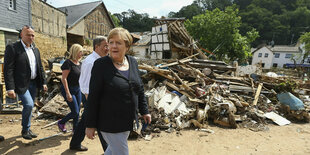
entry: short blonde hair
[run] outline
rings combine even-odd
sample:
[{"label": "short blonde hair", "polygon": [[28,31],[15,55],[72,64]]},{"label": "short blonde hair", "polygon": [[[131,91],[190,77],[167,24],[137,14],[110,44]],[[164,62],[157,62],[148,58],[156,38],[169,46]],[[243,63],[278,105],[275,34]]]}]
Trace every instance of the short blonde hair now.
[{"label": "short blonde hair", "polygon": [[108,39],[108,43],[109,41],[113,36],[118,35],[124,40],[126,47],[128,47],[128,48],[132,45],[133,39],[131,35],[128,30],[120,27],[118,27],[113,29],[109,32]]},{"label": "short blonde hair", "polygon": [[82,58],[78,59],[77,58],[77,56],[80,51],[83,51],[83,47],[79,44],[74,44],[70,47],[69,51],[69,55],[70,53],[69,58],[69,59],[73,60],[79,60]]}]

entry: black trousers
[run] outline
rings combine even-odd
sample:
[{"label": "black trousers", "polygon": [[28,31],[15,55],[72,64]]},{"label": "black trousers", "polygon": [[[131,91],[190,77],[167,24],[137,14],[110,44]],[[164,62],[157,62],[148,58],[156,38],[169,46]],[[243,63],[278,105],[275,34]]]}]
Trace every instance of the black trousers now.
[{"label": "black trousers", "polygon": [[[84,140],[85,136],[85,128],[86,130],[85,121],[85,115],[88,114],[84,111],[81,117],[81,120],[79,121],[77,126],[75,130],[70,143],[70,147],[80,147],[83,140]],[[98,136],[100,140],[102,147],[104,151],[106,150],[108,145],[102,136],[99,130],[97,129]],[[85,110],[85,106],[87,106],[87,102],[86,98],[84,94],[82,94],[82,100]]]}]

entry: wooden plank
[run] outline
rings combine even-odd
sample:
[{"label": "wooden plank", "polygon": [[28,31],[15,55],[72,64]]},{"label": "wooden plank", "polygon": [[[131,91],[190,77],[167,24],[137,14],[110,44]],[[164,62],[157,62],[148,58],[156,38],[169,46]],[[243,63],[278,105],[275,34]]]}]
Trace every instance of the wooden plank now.
[{"label": "wooden plank", "polygon": [[263,84],[261,83],[259,83],[256,93],[253,103],[254,107],[257,103],[259,98],[259,94],[260,95]]},{"label": "wooden plank", "polygon": [[[180,60],[179,61],[183,63],[192,61],[192,59],[190,58],[192,58],[198,55],[199,54],[195,54],[193,55]],[[179,64],[179,62],[177,61],[172,63],[171,63],[160,66],[159,67],[159,68],[163,68],[173,66]]]},{"label": "wooden plank", "polygon": [[171,23],[171,24],[174,28],[175,26],[175,28],[178,32],[179,33],[181,38],[184,39],[185,42],[184,43],[188,44],[189,42],[189,38],[185,36],[187,36],[184,31],[181,30],[179,26],[178,26],[176,22]]},{"label": "wooden plank", "polygon": [[190,62],[190,65],[196,68],[207,68],[220,70],[225,71],[229,70],[236,71],[236,68],[235,67],[227,66],[212,64],[199,63],[195,62]]},{"label": "wooden plank", "polygon": [[43,129],[53,125],[57,124],[58,120],[56,121],[55,121],[46,125],[40,128]]},{"label": "wooden plank", "polygon": [[169,70],[159,69],[152,67],[148,65],[144,65],[146,64],[142,65],[139,65],[138,68],[141,69],[147,70],[151,72],[149,73],[154,73],[164,77],[167,79],[174,81],[176,79],[174,78],[170,75],[171,72]]},{"label": "wooden plank", "polygon": [[236,85],[241,86],[248,87],[248,84],[236,82],[227,80],[215,80],[211,79],[216,82],[225,84],[230,85]]},{"label": "wooden plank", "polygon": [[221,61],[217,61],[204,59],[195,59],[197,60],[193,60],[193,62],[201,63],[212,64],[219,65],[228,66],[225,62]]},{"label": "wooden plank", "polygon": [[199,53],[200,58],[204,59],[208,59],[208,58],[200,49],[196,48],[195,50]]},{"label": "wooden plank", "polygon": [[181,90],[176,86],[174,84],[167,81],[165,81],[164,84],[165,84],[169,87],[173,89],[178,92],[179,92],[184,95],[188,97],[188,98],[192,98],[193,96],[190,95],[186,92]]},{"label": "wooden plank", "polygon": [[185,51],[190,51],[191,49],[190,48],[179,44],[173,41],[171,41],[174,46]]},{"label": "wooden plank", "polygon": [[53,64],[52,70],[53,72],[58,73],[62,73],[61,66],[63,65],[59,63],[53,63],[52,66]]},{"label": "wooden plank", "polygon": [[[178,62],[183,65],[184,65],[189,68],[192,70],[190,71],[194,71],[196,75],[199,75],[201,77],[207,77],[202,73],[201,72],[199,69],[193,68],[193,67],[182,62]],[[199,78],[198,76],[197,78]]]},{"label": "wooden plank", "polygon": [[138,65],[138,68],[141,69],[142,69],[155,72],[160,72],[165,74],[169,74],[172,73],[168,70],[164,69],[159,69],[161,68],[151,66],[146,64],[141,64],[143,65]]},{"label": "wooden plank", "polygon": [[183,81],[176,73],[171,70],[170,70],[172,74],[182,85],[184,89],[188,91],[188,92],[191,96],[195,96],[194,93],[195,91],[184,82]]},{"label": "wooden plank", "polygon": [[243,77],[239,77],[225,76],[219,75],[214,73],[215,78],[221,80],[231,80],[244,81],[244,78]]}]

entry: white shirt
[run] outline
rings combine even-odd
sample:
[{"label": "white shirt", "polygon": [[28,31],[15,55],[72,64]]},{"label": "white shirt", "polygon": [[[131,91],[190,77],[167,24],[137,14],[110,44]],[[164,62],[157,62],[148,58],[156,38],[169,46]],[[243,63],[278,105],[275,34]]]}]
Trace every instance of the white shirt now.
[{"label": "white shirt", "polygon": [[81,71],[79,81],[79,85],[82,93],[85,94],[89,94],[89,85],[91,76],[91,72],[94,62],[99,58],[101,58],[101,56],[94,51],[82,61]]},{"label": "white shirt", "polygon": [[31,79],[35,79],[37,75],[36,69],[37,71],[36,64],[37,66],[36,62],[36,59],[33,51],[33,47],[32,45],[29,47],[26,46],[22,40],[21,41],[21,42],[27,54],[29,60],[31,72]]}]

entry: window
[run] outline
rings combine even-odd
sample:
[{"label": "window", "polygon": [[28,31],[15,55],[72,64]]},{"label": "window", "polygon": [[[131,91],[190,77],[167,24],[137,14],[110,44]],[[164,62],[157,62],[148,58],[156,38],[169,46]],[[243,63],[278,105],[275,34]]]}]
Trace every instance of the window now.
[{"label": "window", "polygon": [[286,53],[285,58],[291,58],[292,56],[292,54],[287,54]]},{"label": "window", "polygon": [[12,10],[16,10],[16,0],[9,0],[9,9]]},{"label": "window", "polygon": [[275,67],[276,68],[278,64],[277,63],[273,63],[273,67]]},{"label": "window", "polygon": [[262,57],[262,53],[260,53],[259,52],[258,57]]},{"label": "window", "polygon": [[266,67],[265,66],[265,63],[262,63],[262,68]]},{"label": "window", "polygon": [[274,56],[275,58],[279,58],[280,57],[280,53],[275,53]]},{"label": "window", "polygon": [[148,51],[149,51],[147,47],[145,50],[145,56],[148,56],[149,55]]},{"label": "window", "polygon": [[267,58],[268,57],[268,53],[265,53],[264,57]]}]

